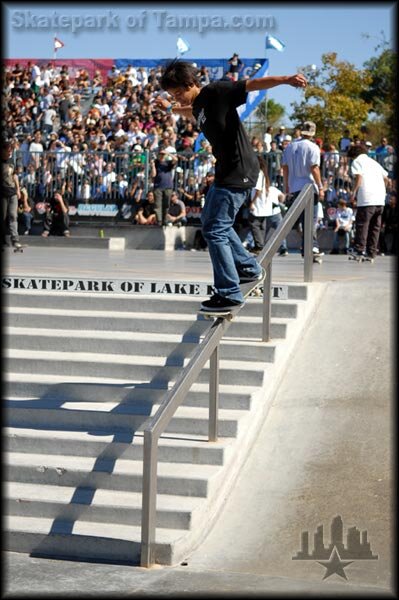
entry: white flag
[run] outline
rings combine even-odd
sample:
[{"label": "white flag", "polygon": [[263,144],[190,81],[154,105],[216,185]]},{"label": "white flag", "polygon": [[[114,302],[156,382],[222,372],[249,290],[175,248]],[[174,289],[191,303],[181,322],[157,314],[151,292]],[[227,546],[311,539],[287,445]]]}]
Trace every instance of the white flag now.
[{"label": "white flag", "polygon": [[285,47],[285,44],[280,40],[272,36],[268,35],[266,37],[266,49],[275,49],[279,51],[283,51]]},{"label": "white flag", "polygon": [[65,44],[60,40],[56,37],[54,37],[54,50],[57,50],[63,47],[64,47]]},{"label": "white flag", "polygon": [[179,54],[183,54],[189,50],[190,48],[189,44],[184,40],[180,37],[178,37],[176,45],[178,50]]}]

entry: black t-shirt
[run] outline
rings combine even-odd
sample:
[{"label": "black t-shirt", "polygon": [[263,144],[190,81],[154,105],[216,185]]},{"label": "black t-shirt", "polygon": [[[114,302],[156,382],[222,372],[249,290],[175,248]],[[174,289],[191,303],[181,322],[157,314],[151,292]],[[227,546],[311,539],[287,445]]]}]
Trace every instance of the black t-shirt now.
[{"label": "black t-shirt", "polygon": [[255,188],[259,171],[259,163],[243,125],[235,108],[246,102],[247,95],[245,79],[237,82],[219,81],[213,82],[203,88],[194,101],[192,111],[200,128],[212,146],[212,152],[217,160],[215,168],[215,185],[230,188]]}]

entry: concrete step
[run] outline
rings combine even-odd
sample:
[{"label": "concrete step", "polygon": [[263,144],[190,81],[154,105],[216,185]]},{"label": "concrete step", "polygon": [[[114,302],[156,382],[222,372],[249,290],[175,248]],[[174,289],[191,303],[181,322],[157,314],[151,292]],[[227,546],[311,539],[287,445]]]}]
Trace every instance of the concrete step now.
[{"label": "concrete step", "polygon": [[[199,315],[190,316],[177,314],[170,314],[166,320],[164,313],[146,313],[128,312],[122,313],[102,311],[91,311],[6,307],[4,311],[6,321],[10,326],[19,327],[69,328],[73,330],[86,330],[130,332],[163,333],[181,334],[185,336],[199,336],[204,334],[210,326],[210,321]],[[262,317],[246,317],[237,315],[226,333],[227,338],[246,338],[261,339]],[[285,338],[287,331],[287,321],[282,319],[271,321],[271,338]]]},{"label": "concrete step", "polygon": [[[154,294],[150,295],[139,295],[115,294],[107,295],[99,293],[78,293],[70,292],[66,293],[18,290],[12,290],[5,293],[5,305],[16,307],[35,308],[50,308],[81,310],[98,310],[103,311],[107,310],[123,312],[163,312],[194,315],[204,297],[180,297],[175,295],[171,297],[165,296],[158,297]],[[274,300],[271,305],[272,317],[281,318],[297,318],[297,304],[291,300]],[[240,314],[244,316],[261,316],[262,306],[262,299],[250,298],[246,303]]]},{"label": "concrete step", "polygon": [[[15,516],[6,516],[3,520],[3,549],[7,551],[24,552],[29,554],[33,557],[47,557],[72,560],[86,560],[124,564],[138,565],[140,558],[141,527],[137,526],[119,525],[111,523],[56,521],[50,518],[39,518]],[[158,563],[168,565],[176,563],[175,549],[185,533],[180,530],[161,528],[157,532],[157,538],[155,552],[155,558]]]},{"label": "concrete step", "polygon": [[[167,364],[168,360],[161,357],[86,353],[81,352],[38,351],[7,349],[3,352],[4,364],[4,371],[16,373],[34,373],[58,375],[117,377],[132,382],[162,382],[167,383],[175,381],[184,365],[188,364],[188,358],[174,366]],[[225,384],[252,385],[257,386],[262,385],[265,374],[265,363],[259,362],[245,362],[229,360],[220,360],[220,383]],[[205,383],[209,381],[209,362],[207,362],[199,375],[198,382]]]},{"label": "concrete step", "polygon": [[[50,485],[126,491],[141,493],[142,489],[142,474],[143,466],[142,461],[74,456],[33,454],[7,452],[3,453],[4,480],[13,482],[26,483],[37,485]],[[206,465],[159,462],[158,467],[157,488],[159,494],[200,497],[206,498],[220,478],[221,467],[214,465]]]},{"label": "concrete step", "polygon": [[[184,341],[181,336],[174,334],[157,334],[129,332],[95,331],[96,330],[74,331],[63,329],[58,329],[15,327],[3,327],[3,334],[7,339],[7,347],[12,349],[27,350],[57,351],[61,348],[67,352],[90,352],[112,354],[139,354],[143,356],[159,356],[166,357],[169,364],[181,364],[184,359],[190,356],[197,346],[200,336],[194,341]],[[266,344],[255,340],[246,342],[233,340],[223,340],[220,347],[220,359],[234,359],[238,357],[243,361],[252,361],[273,362],[275,354],[275,345],[270,342]]]},{"label": "concrete step", "polygon": [[[85,430],[95,434],[101,432],[117,435],[122,432],[131,434],[132,440],[137,433],[142,431],[149,417],[154,415],[160,405],[139,405],[132,403],[121,405],[117,403],[95,403],[71,402],[53,405],[41,400],[27,400],[20,399],[5,401],[4,412],[8,424],[13,427],[35,427],[43,429],[69,429],[81,431]],[[199,435],[208,435],[209,412],[207,408],[180,406],[164,433]],[[236,437],[240,420],[245,417],[247,411],[220,410],[218,429],[220,437]]]},{"label": "concrete step", "polygon": [[[142,460],[143,454],[143,434],[135,433],[133,440],[130,433],[114,435],[110,432],[94,433],[83,431],[76,431],[57,429],[52,430],[33,428],[9,427],[3,427],[4,450],[11,452],[34,454],[66,455],[113,459],[120,458],[132,460]],[[208,435],[170,434],[165,433],[159,439],[158,456],[159,462],[223,465],[235,439],[224,437],[216,442],[209,443]]]},{"label": "concrete step", "polygon": [[[41,518],[45,517],[57,520],[75,522],[80,521],[140,526],[141,522],[141,513],[142,497],[141,493],[89,488],[51,485],[42,485],[38,486],[28,483],[6,482],[3,489],[3,496],[6,513],[13,516]],[[156,516],[156,525],[160,528],[180,529],[187,530],[196,524],[194,514],[200,512],[200,506],[204,501],[198,498],[161,494],[158,498]]]},{"label": "concrete step", "polygon": [[[59,403],[70,401],[99,402],[117,402],[121,404],[126,402],[151,403],[159,402],[169,386],[153,383],[132,384],[121,379],[92,377],[79,378],[71,376],[64,376],[16,373],[3,373],[4,393],[3,398],[9,398],[34,399],[39,398],[50,402],[55,401]],[[251,397],[255,387],[231,385],[219,385],[219,406],[226,409],[249,410],[251,403]],[[183,405],[190,406],[209,407],[209,384],[194,383],[187,395]]]}]

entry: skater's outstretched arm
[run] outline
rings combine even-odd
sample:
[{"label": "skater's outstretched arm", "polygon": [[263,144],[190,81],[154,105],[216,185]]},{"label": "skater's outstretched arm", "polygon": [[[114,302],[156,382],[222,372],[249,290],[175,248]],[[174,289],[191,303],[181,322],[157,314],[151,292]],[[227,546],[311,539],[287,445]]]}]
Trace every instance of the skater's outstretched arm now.
[{"label": "skater's outstretched arm", "polygon": [[246,89],[248,92],[258,90],[263,90],[285,84],[300,88],[305,88],[307,84],[307,79],[302,73],[298,73],[290,76],[270,76],[258,78],[247,80],[246,85]]}]

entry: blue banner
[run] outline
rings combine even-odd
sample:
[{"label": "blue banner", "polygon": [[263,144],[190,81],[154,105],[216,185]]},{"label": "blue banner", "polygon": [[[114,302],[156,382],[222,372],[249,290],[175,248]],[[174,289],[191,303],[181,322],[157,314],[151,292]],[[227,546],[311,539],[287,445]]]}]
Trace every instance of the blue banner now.
[{"label": "blue banner", "polygon": [[[266,90],[257,90],[248,93],[246,104],[238,107],[237,111],[240,117],[241,121],[245,121],[252,113],[257,107],[264,98],[266,94]],[[251,79],[255,79],[260,78],[266,76],[269,64],[267,59],[262,66],[255,74]]]},{"label": "blue banner", "polygon": [[[227,59],[214,59],[192,58],[184,57],[183,60],[192,63],[196,63],[197,67],[205,66],[208,70],[210,81],[221,79],[229,70],[230,66]],[[146,69],[150,69],[165,65],[171,59],[145,59],[119,58],[113,60],[117,69],[125,70],[130,65],[137,67],[143,67]],[[264,58],[241,58],[243,64],[239,74],[240,79],[246,77],[251,77],[255,70],[255,65],[259,64],[263,67],[264,63],[269,61]]]}]

